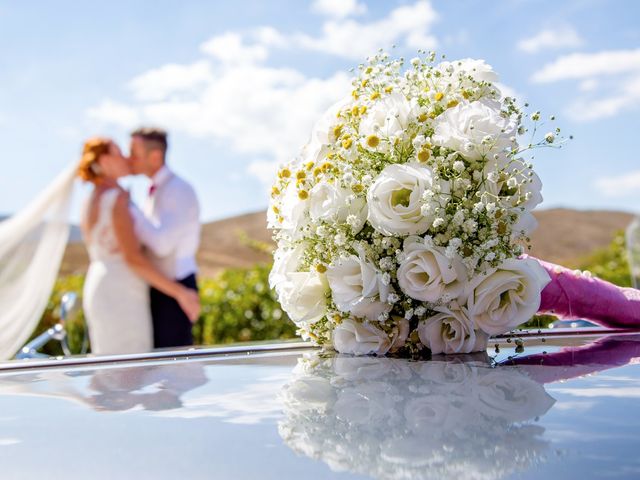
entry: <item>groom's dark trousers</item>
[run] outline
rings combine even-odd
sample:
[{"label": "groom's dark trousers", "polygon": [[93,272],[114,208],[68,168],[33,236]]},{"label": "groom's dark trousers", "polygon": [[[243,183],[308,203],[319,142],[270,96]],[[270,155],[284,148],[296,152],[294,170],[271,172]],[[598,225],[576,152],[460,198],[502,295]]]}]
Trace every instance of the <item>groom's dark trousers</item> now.
[{"label": "groom's dark trousers", "polygon": [[[152,313],[154,336],[154,348],[161,348],[193,345],[192,324],[175,299],[151,287],[150,293],[151,313]],[[195,273],[179,281],[183,285],[197,291],[197,283]]]}]

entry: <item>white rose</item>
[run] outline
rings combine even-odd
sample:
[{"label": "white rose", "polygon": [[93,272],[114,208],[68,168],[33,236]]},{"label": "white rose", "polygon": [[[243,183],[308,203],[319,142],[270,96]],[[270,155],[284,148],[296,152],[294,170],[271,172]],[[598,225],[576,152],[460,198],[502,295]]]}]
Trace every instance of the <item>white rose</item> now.
[{"label": "white rose", "polygon": [[368,212],[368,220],[376,230],[386,235],[408,235],[425,233],[435,218],[431,215],[427,216],[421,212],[423,193],[432,187],[432,173],[429,168],[413,164],[393,164],[386,167],[373,182],[367,194]]},{"label": "white rose", "polygon": [[529,320],[537,311],[540,305],[542,290],[550,280],[549,275],[536,260],[528,259],[509,259],[504,262],[496,269],[490,270],[486,275],[479,275],[470,282],[467,303],[469,315],[478,327],[490,335],[502,334]]},{"label": "white rose", "polygon": [[374,135],[386,140],[390,137],[395,137],[404,138],[408,126],[413,117],[412,106],[401,93],[395,92],[389,95],[386,95],[375,103],[369,110],[368,114],[362,119],[359,126],[360,134],[366,137],[370,135]]},{"label": "white rose", "polygon": [[327,311],[327,299],[326,295],[329,290],[325,275],[314,272],[298,272],[287,274],[286,281],[280,283],[277,289],[278,299],[282,307],[296,325],[301,326],[309,326],[324,317]]},{"label": "white rose", "polygon": [[407,295],[413,299],[430,302],[437,302],[445,293],[454,299],[462,292],[466,278],[466,271],[458,254],[452,259],[446,258],[444,248],[426,245],[422,238],[415,236],[410,236],[404,241],[403,259],[397,272],[400,289]]},{"label": "white rose", "polygon": [[434,354],[446,354],[469,353],[486,349],[488,336],[482,332],[476,331],[473,324],[464,308],[452,309],[445,307],[437,307],[435,315],[420,322],[417,329],[420,340]]},{"label": "white rose", "polygon": [[[511,138],[515,133],[516,126],[512,120],[501,115],[500,104],[487,99],[479,101],[469,102],[462,102],[454,108],[451,108],[435,119],[435,132],[432,139],[435,144],[454,150],[469,159],[477,160],[503,151],[511,146]],[[486,139],[490,139],[486,144],[482,141]]]},{"label": "white rose", "polygon": [[351,255],[339,258],[336,262],[328,267],[327,276],[334,302],[340,311],[352,313],[353,315],[377,321],[380,314],[391,311],[392,306],[386,301],[390,291],[390,287],[381,281],[382,274],[362,254],[359,256]]},{"label": "white rose", "polygon": [[518,220],[513,224],[512,228],[513,236],[525,235],[526,236],[530,235],[538,226],[538,221],[532,213],[528,211],[515,210],[518,215]]},{"label": "white rose", "polygon": [[304,244],[299,244],[293,248],[278,248],[275,252],[273,265],[269,277],[269,283],[271,288],[277,291],[282,283],[287,281],[287,275],[291,273],[297,272],[305,249],[306,248]]},{"label": "white rose", "polygon": [[342,321],[332,332],[333,347],[337,352],[358,355],[367,355],[371,354],[382,355],[386,354],[390,350],[391,343],[387,334],[382,330],[367,321],[361,322],[354,319],[348,318]]},{"label": "white rose", "polygon": [[361,230],[366,221],[367,211],[365,199],[357,196],[353,199],[353,193],[347,189],[327,183],[319,183],[310,190],[309,209],[310,216],[313,221],[323,220],[332,223],[346,223],[348,216],[354,215],[356,220],[352,225],[352,232],[355,234]]}]

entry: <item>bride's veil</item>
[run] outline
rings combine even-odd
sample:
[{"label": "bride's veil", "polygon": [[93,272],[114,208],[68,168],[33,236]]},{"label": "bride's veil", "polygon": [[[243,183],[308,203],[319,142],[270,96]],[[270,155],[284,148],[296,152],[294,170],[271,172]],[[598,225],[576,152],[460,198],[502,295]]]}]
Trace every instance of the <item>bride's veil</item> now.
[{"label": "bride's veil", "polygon": [[47,306],[59,269],[68,239],[70,227],[70,204],[76,172],[75,167],[64,171],[41,193],[22,210],[7,220],[0,222],[0,360],[10,359],[29,338]]}]

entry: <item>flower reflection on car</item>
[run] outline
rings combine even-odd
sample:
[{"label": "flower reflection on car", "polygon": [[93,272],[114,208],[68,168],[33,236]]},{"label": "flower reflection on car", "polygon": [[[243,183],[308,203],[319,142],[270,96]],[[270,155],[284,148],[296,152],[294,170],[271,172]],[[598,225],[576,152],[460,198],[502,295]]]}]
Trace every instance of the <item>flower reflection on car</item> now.
[{"label": "flower reflection on car", "polygon": [[485,356],[468,356],[447,361],[411,362],[397,359],[338,356],[323,359],[322,354],[314,353],[302,358],[282,394],[285,417],[279,424],[279,432],[286,444],[296,452],[324,461],[333,471],[349,471],[379,478],[442,478],[457,474],[467,478],[498,478],[527,468],[545,457],[549,443],[542,438],[544,430],[535,419],[545,414],[556,401],[546,393],[543,385],[531,379],[517,367],[491,368]]}]

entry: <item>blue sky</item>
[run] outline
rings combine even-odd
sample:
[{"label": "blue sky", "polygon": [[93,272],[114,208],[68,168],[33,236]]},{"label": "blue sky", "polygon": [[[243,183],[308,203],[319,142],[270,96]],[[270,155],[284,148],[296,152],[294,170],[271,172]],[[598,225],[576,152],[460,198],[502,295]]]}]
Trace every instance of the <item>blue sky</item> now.
[{"label": "blue sky", "polygon": [[[477,0],[441,1],[290,0],[266,1],[257,0],[213,1],[10,2],[0,1],[0,213],[12,213],[24,205],[65,166],[76,161],[83,138],[96,134],[110,135],[126,146],[130,130],[142,123],[166,126],[171,134],[170,165],[193,183],[201,199],[204,221],[267,208],[267,185],[274,165],[291,157],[306,140],[312,123],[328,105],[348,93],[348,69],[379,48],[397,44],[396,53],[410,58],[418,48],[433,48],[451,58],[482,57],[500,73],[501,82],[546,115],[556,114],[558,125],[576,137],[564,150],[539,152],[533,162],[544,183],[544,207],[563,206],[581,208],[640,210],[640,151],[638,141],[640,97],[640,3],[635,1],[578,0],[558,1],[510,0],[490,2]],[[136,180],[126,182],[138,199],[144,193],[145,182]],[[76,198],[76,209],[85,191],[81,189]]]}]

